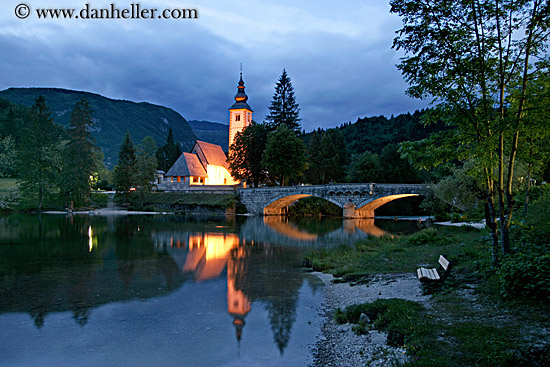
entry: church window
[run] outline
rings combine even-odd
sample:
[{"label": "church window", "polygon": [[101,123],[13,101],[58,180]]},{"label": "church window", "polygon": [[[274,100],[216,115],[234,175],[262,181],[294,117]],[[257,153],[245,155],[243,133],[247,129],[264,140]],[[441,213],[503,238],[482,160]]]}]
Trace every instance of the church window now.
[{"label": "church window", "polygon": [[235,121],[240,121],[240,116],[241,118],[240,114],[237,114],[235,117]]}]

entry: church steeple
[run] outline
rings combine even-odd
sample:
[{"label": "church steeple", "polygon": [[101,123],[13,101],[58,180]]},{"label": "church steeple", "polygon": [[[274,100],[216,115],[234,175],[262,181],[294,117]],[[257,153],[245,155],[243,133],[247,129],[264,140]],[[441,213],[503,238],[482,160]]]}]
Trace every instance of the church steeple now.
[{"label": "church steeple", "polygon": [[242,78],[242,70],[240,74],[240,79],[238,85],[237,93],[234,98],[237,103],[242,102],[246,102],[248,99],[248,97],[245,92],[244,82]]},{"label": "church steeple", "polygon": [[229,108],[230,114],[229,119],[230,124],[229,131],[229,148],[233,142],[235,136],[237,132],[244,130],[252,121],[252,117],[253,111],[247,102],[248,98],[247,94],[245,92],[245,88],[243,79],[242,74],[242,64],[241,66],[240,79],[238,83],[237,92],[234,98],[236,102]]}]

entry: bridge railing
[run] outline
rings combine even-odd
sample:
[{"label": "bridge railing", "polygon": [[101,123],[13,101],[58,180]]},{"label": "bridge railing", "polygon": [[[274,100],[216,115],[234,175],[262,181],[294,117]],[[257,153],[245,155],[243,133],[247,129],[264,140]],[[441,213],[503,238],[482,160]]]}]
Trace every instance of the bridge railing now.
[{"label": "bridge railing", "polygon": [[340,190],[347,187],[355,189],[360,188],[366,188],[373,189],[377,188],[388,189],[399,189],[404,188],[424,190],[422,189],[427,189],[431,186],[428,184],[399,184],[377,183],[343,183],[341,184],[310,185],[281,186],[273,186],[267,187],[267,186],[256,188],[251,187],[245,188],[238,188],[239,192],[241,190],[251,191],[256,190],[285,190],[308,189],[338,189]]}]

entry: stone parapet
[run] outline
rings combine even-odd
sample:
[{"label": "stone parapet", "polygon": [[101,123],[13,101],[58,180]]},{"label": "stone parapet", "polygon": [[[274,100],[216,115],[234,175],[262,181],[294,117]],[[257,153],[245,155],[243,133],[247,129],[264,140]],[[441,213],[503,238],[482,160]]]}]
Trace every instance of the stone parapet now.
[{"label": "stone parapet", "polygon": [[335,204],[343,209],[343,217],[348,218],[374,218],[374,209],[386,203],[403,197],[425,195],[430,191],[430,185],[410,184],[386,184],[366,183],[364,184],[339,184],[280,187],[250,188],[237,188],[240,200],[246,207],[250,213],[258,215],[284,215],[284,210],[291,202],[307,196],[314,196],[322,198]]}]

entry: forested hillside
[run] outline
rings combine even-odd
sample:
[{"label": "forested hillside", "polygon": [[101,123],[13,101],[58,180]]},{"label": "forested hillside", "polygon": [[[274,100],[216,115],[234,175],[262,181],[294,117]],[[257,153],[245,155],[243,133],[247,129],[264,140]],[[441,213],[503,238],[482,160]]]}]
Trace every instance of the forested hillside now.
[{"label": "forested hillside", "polygon": [[173,110],[165,107],[144,102],[139,103],[123,100],[114,100],[92,93],[53,88],[11,88],[0,92],[0,98],[6,99],[0,102],[0,133],[10,130],[13,134],[2,133],[5,135],[13,135],[20,131],[15,125],[24,123],[24,118],[15,123],[7,116],[11,113],[24,114],[23,110],[19,107],[14,108],[6,100],[16,104],[31,107],[39,95],[44,96],[46,103],[52,112],[52,116],[55,122],[63,126],[67,126],[73,108],[76,102],[84,98],[88,101],[93,111],[94,126],[92,130],[92,135],[105,155],[105,165],[111,169],[116,163],[120,145],[124,138],[126,132],[130,132],[132,139],[137,142],[141,141],[145,136],[151,136],[159,146],[165,143],[169,128],[173,130],[174,139],[179,142],[184,150],[190,149],[196,137],[188,123],[180,114]]},{"label": "forested hillside", "polygon": [[228,151],[229,129],[228,125],[221,123],[206,121],[189,120],[188,122],[196,136],[198,140],[204,141],[210,143],[220,145],[225,152]]},{"label": "forested hillside", "polygon": [[416,141],[427,138],[431,133],[445,129],[444,124],[440,123],[425,127],[419,122],[426,111],[417,111],[412,114],[408,113],[389,117],[381,116],[360,118],[354,123],[345,123],[338,127],[325,130],[319,129],[306,134],[302,136],[306,144],[309,161],[309,168],[305,173],[307,181],[314,183],[343,182],[420,183],[430,179],[425,172],[416,171],[408,161],[402,158],[398,151],[400,143],[406,141]]}]

